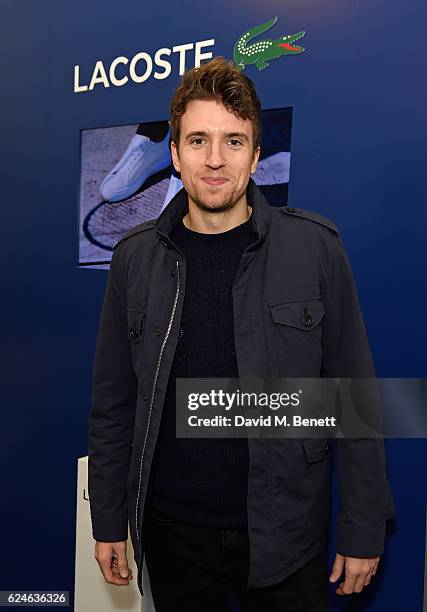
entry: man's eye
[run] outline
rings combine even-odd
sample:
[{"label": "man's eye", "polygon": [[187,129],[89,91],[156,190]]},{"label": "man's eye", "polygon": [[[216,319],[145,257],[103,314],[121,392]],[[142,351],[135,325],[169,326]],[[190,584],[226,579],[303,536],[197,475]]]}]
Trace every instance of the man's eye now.
[{"label": "man's eye", "polygon": [[[192,140],[191,139],[190,144],[198,146],[204,142],[202,138],[196,138]],[[235,139],[230,139],[228,142],[232,143],[232,146],[237,147],[241,146],[242,144],[239,140]]]}]

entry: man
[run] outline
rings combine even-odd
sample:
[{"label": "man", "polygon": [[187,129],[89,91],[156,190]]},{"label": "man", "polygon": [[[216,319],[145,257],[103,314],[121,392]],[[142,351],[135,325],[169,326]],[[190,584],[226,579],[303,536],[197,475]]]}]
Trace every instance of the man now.
[{"label": "man", "polygon": [[[126,557],[128,521],[142,595],[141,568],[145,555],[156,611],[226,611],[232,585],[243,611],[292,610],[312,612],[328,610],[326,547],[328,526],[330,453],[327,439],[284,440],[254,439],[178,439],[175,434],[175,380],[180,377],[374,377],[374,371],[351,271],[335,226],[322,216],[299,209],[270,207],[250,176],[255,172],[260,153],[260,103],[251,81],[221,57],[185,73],[171,103],[172,162],[184,185],[157,220],[140,225],[127,233],[114,249],[101,317],[95,361],[89,439],[89,493],[97,560],[107,582],[124,586],[132,579]],[[382,440],[337,440],[340,469],[340,514],[337,531],[337,553],[329,581],[341,580],[336,592],[342,595],[360,591],[369,584],[383,552],[386,519],[393,515]]]}]

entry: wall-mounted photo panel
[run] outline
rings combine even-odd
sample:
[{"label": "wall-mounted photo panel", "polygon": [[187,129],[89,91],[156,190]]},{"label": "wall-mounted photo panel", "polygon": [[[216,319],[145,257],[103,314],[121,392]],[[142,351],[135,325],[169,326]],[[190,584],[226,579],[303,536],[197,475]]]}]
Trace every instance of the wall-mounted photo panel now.
[{"label": "wall-mounted photo panel", "polygon": [[[79,243],[79,266],[102,268],[108,267],[114,245],[130,228],[159,216],[183,185],[179,175],[173,168],[170,151],[170,136],[169,121],[81,130],[80,212]],[[262,112],[262,134],[260,159],[253,178],[272,206],[283,206],[287,204],[288,187],[290,174],[292,108],[266,110]]]}]

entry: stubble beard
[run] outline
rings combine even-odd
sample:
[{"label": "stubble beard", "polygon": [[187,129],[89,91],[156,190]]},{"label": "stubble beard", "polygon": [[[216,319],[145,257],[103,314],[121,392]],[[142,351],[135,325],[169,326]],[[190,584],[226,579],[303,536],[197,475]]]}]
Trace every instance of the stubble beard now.
[{"label": "stubble beard", "polygon": [[225,200],[218,204],[216,203],[210,204],[208,199],[203,197],[203,196],[196,188],[194,195],[191,196],[196,206],[201,210],[205,212],[214,213],[221,213],[226,212],[233,209],[237,203],[237,199],[235,199],[235,193],[233,190]]}]

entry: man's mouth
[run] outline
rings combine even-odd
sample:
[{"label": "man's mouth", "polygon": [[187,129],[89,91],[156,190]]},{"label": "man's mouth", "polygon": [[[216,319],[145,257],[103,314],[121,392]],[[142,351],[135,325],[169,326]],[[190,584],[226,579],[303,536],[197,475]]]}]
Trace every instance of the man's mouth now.
[{"label": "man's mouth", "polygon": [[215,178],[207,177],[203,177],[202,181],[203,180],[210,185],[220,185],[226,182],[227,180],[228,179],[220,178]]}]

